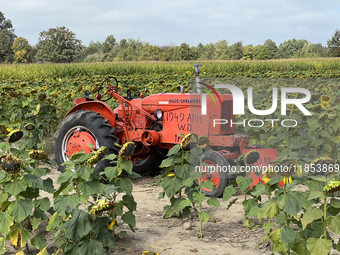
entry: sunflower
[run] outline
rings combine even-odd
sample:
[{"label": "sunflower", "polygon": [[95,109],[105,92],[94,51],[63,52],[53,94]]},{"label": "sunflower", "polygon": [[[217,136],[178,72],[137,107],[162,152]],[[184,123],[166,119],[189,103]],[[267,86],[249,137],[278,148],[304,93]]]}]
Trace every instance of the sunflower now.
[{"label": "sunflower", "polygon": [[284,176],[283,179],[284,184],[287,184],[285,185],[290,184],[293,182],[293,181],[291,177],[292,176]]},{"label": "sunflower", "polygon": [[331,106],[330,105],[327,101],[322,101],[321,106],[321,108],[326,109],[327,109]]},{"label": "sunflower", "polygon": [[184,150],[189,150],[195,147],[197,143],[198,140],[198,136],[194,133],[190,133],[188,134],[181,140],[180,147]]},{"label": "sunflower", "polygon": [[47,96],[46,95],[45,93],[42,93],[38,95],[38,99],[40,103],[41,102],[45,101]]},{"label": "sunflower", "polygon": [[83,85],[80,85],[77,89],[78,92],[82,92],[83,89]]},{"label": "sunflower", "polygon": [[41,108],[40,104],[38,104],[35,111],[32,111],[32,114],[36,116],[38,115],[40,111],[40,106]]},{"label": "sunflower", "polygon": [[99,87],[98,85],[98,87],[96,86],[91,89],[91,93],[94,93],[98,91]]},{"label": "sunflower", "polygon": [[35,125],[33,123],[29,123],[25,125],[24,128],[25,130],[29,131],[33,131],[35,129]]},{"label": "sunflower", "polygon": [[115,202],[113,201],[107,201],[106,199],[102,199],[97,201],[96,201],[95,205],[91,207],[90,214],[93,215],[97,215],[105,211],[107,211],[113,209],[115,206]]},{"label": "sunflower", "polygon": [[17,98],[19,95],[20,94],[16,91],[9,91],[9,96],[13,98]]},{"label": "sunflower", "polygon": [[[334,167],[336,162],[332,158],[326,157],[321,157],[323,158],[318,158],[312,161],[309,166],[310,171],[309,171],[311,175],[324,175],[327,177],[331,176],[333,175],[335,171],[333,168]],[[314,170],[312,172],[312,168],[316,170]]]},{"label": "sunflower", "polygon": [[23,132],[20,130],[16,129],[14,130],[8,134],[6,140],[8,141],[6,142],[13,143],[19,140],[23,137]]},{"label": "sunflower", "polygon": [[258,151],[256,150],[251,150],[253,151],[249,151],[244,157],[244,162],[248,165],[255,163],[260,157],[260,155]]},{"label": "sunflower", "polygon": [[315,110],[320,110],[322,106],[320,105],[322,104],[318,104],[314,105],[312,109]]},{"label": "sunflower", "polygon": [[0,165],[2,169],[6,172],[10,174],[14,174],[19,172],[22,169],[23,165],[22,161],[18,158],[10,154],[6,154],[0,157]]},{"label": "sunflower", "polygon": [[116,220],[112,220],[110,224],[108,225],[108,229],[114,230],[113,229],[116,222]]},{"label": "sunflower", "polygon": [[54,98],[57,98],[59,96],[55,93],[51,93],[50,96]]},{"label": "sunflower", "polygon": [[340,191],[340,181],[331,181],[333,182],[329,182],[329,184],[323,188],[323,192],[327,194],[335,194],[335,192]]},{"label": "sunflower", "polygon": [[322,95],[321,97],[321,101],[326,102],[330,102],[331,100],[331,96],[327,95]]},{"label": "sunflower", "polygon": [[142,255],[159,255],[159,253],[154,251],[143,251]]},{"label": "sunflower", "polygon": [[319,118],[319,122],[323,122],[327,120],[328,119],[328,115],[329,114],[326,113],[322,114]]},{"label": "sunflower", "polygon": [[34,89],[29,92],[32,94],[34,94],[38,92],[36,89]]},{"label": "sunflower", "polygon": [[23,96],[27,98],[31,96],[31,93],[30,92],[26,92],[22,94],[24,95]]},{"label": "sunflower", "polygon": [[102,159],[107,151],[107,147],[103,146],[101,147],[100,147],[92,157],[87,160],[87,163],[91,166],[95,165],[96,164],[101,160],[102,160]]},{"label": "sunflower", "polygon": [[10,86],[4,86],[3,85],[2,90],[9,90],[13,88]]},{"label": "sunflower", "polygon": [[44,86],[40,89],[44,91],[48,88],[45,86]]},{"label": "sunflower", "polygon": [[204,148],[208,145],[207,144],[209,141],[208,137],[204,136],[200,136],[198,137],[197,146],[200,148]]},{"label": "sunflower", "polygon": [[34,150],[29,153],[29,157],[34,160],[42,160],[47,159],[48,155],[47,153],[41,150]]},{"label": "sunflower", "polygon": [[125,143],[121,149],[120,149],[119,153],[118,158],[124,161],[125,160],[129,159],[132,156],[136,146],[134,143],[135,142],[130,141],[126,143]]},{"label": "sunflower", "polygon": [[313,94],[310,96],[314,99],[316,99],[320,98],[320,94]]},{"label": "sunflower", "polygon": [[276,175],[276,172],[272,170],[274,169],[269,169],[268,171],[265,171],[263,176],[262,179],[265,184],[272,178]]},{"label": "sunflower", "polygon": [[292,183],[292,177],[291,177],[295,172],[299,175],[297,176],[302,176],[302,172],[301,169],[296,160],[291,159],[287,158],[283,158],[285,159],[281,159],[277,164],[278,167],[279,165],[279,175],[284,178],[283,179],[284,184],[288,184]]},{"label": "sunflower", "polygon": [[129,90],[133,92],[137,92],[138,91],[138,87],[134,85],[131,85],[129,88]]}]

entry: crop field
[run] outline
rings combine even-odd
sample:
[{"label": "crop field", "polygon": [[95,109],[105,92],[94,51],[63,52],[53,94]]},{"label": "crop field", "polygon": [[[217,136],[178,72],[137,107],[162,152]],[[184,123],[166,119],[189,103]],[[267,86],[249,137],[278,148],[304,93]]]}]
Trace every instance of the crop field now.
[{"label": "crop field", "polygon": [[[132,162],[117,160],[117,169],[108,169],[105,173],[118,188],[100,183],[100,174],[95,174],[92,161],[88,161],[94,153],[72,158],[65,172],[56,177],[57,183],[46,177],[50,170],[40,165],[51,161],[41,153],[41,147],[49,151],[45,143],[52,136],[63,117],[74,106],[73,99],[84,96],[85,89],[91,92],[91,98],[95,98],[101,83],[107,76],[115,76],[119,82],[119,89],[124,96],[129,88],[135,99],[142,91],[146,96],[163,92],[179,92],[180,86],[185,86],[185,92],[191,92],[195,76],[193,62],[130,62],[124,63],[52,64],[0,65],[0,134],[8,139],[0,144],[2,154],[0,162],[4,171],[0,171],[0,234],[0,248],[10,241],[19,255],[29,248],[46,255],[57,251],[69,254],[102,254],[104,249],[115,254],[132,254],[129,250],[115,248],[115,240],[135,234],[128,230],[135,228],[142,216],[135,217],[137,204],[134,200],[131,179],[119,176],[123,169],[132,175]],[[250,135],[250,143],[278,149],[277,166],[294,166],[295,171],[286,173],[267,173],[262,181],[251,190],[252,179],[246,176],[237,178],[234,185],[227,186],[222,198],[205,198],[201,185],[209,185],[202,182],[197,186],[193,178],[170,169],[182,169],[187,162],[176,163],[162,162],[166,173],[159,177],[156,185],[160,190],[159,197],[162,201],[164,219],[175,220],[196,213],[196,221],[200,223],[198,236],[204,240],[204,226],[214,221],[212,213],[224,206],[225,217],[238,205],[243,211],[241,228],[251,232],[260,227],[263,233],[262,240],[257,240],[258,247],[268,243],[268,254],[275,251],[281,254],[329,254],[340,250],[340,245],[336,235],[340,235],[340,200],[337,195],[340,190],[339,172],[340,150],[340,59],[301,59],[258,61],[201,61],[200,75],[204,83],[211,84],[235,84],[242,90],[247,98],[247,89],[252,87],[254,108],[260,110],[270,109],[274,100],[273,88],[279,88],[277,110],[266,116],[255,115],[248,111],[236,117],[237,126],[236,132]],[[303,105],[310,115],[303,114],[300,107],[291,103],[282,111],[280,87],[288,87],[287,99],[303,99],[305,94],[288,89],[298,87],[311,92],[311,99]],[[47,221],[46,231],[53,231],[56,251],[52,251],[44,237],[34,233],[42,221]],[[146,252],[134,246],[134,254],[173,254],[167,250]],[[170,157],[184,157],[189,152],[179,147],[170,153]],[[18,172],[3,165],[9,161],[18,163]],[[118,102],[112,99],[107,103],[113,108],[117,106]],[[39,196],[39,190],[51,193],[49,197]],[[24,227],[24,220],[31,222],[31,230]],[[22,138],[18,143],[13,137],[20,133]],[[235,196],[237,189],[243,192],[244,196]],[[84,228],[77,228],[78,224],[83,224]],[[118,231],[124,223],[127,227]],[[106,230],[104,234],[100,233],[102,228]],[[0,255],[6,251],[2,247]]]},{"label": "crop field", "polygon": [[[145,96],[163,92],[178,92],[181,85],[185,86],[185,91],[189,92],[195,75],[193,66],[194,62],[144,62],[133,63],[105,63],[83,64],[47,64],[17,65],[2,65],[0,69],[1,81],[0,85],[2,102],[0,112],[1,119],[0,126],[12,128],[22,128],[26,120],[39,104],[52,106],[53,110],[41,113],[42,121],[46,121],[43,125],[50,131],[54,131],[57,125],[72,106],[74,98],[83,97],[85,90],[89,90],[93,99],[96,95],[100,84],[107,76],[111,75],[118,78],[120,91],[124,95],[129,87],[134,98],[139,97],[140,92],[144,92]],[[213,61],[203,62],[200,75],[207,84],[224,83],[237,83],[242,90],[246,91],[248,87],[253,87],[254,105],[264,109],[270,108],[271,102],[270,96],[272,87],[291,86],[307,88],[313,95],[312,100],[307,106],[314,116],[307,121],[314,121],[323,114],[327,113],[326,121],[338,125],[337,107],[339,99],[338,89],[340,74],[340,61],[336,59],[297,59],[293,60],[247,61]],[[298,141],[281,127],[266,125],[254,133],[246,128],[238,131],[243,133],[247,132],[254,139],[251,143],[265,140],[267,146],[281,147],[291,139]],[[298,113],[298,108],[291,107],[290,116]],[[276,113],[280,111],[280,107],[270,118],[283,118]],[[322,99],[321,95],[330,95],[330,100],[326,102]],[[39,102],[39,94],[46,95],[44,102]],[[108,103],[114,108],[118,103],[111,99]],[[302,130],[310,130],[302,123],[298,126]],[[292,135],[298,136],[301,132],[297,129]],[[10,91],[15,91],[15,96],[11,98]],[[250,115],[246,113],[245,118],[251,119]],[[277,139],[278,134],[285,139]],[[309,140],[309,143],[318,143],[313,140]],[[103,95],[105,87],[100,91]]]}]

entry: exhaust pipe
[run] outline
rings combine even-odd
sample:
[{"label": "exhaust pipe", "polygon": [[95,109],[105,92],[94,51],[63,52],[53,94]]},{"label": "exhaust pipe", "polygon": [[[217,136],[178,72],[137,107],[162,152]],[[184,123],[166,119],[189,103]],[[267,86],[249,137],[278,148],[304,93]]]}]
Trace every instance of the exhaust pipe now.
[{"label": "exhaust pipe", "polygon": [[195,63],[197,64],[194,64],[196,76],[195,79],[196,84],[197,94],[202,94],[201,85],[201,80],[199,76],[199,67],[203,66],[199,63]]}]

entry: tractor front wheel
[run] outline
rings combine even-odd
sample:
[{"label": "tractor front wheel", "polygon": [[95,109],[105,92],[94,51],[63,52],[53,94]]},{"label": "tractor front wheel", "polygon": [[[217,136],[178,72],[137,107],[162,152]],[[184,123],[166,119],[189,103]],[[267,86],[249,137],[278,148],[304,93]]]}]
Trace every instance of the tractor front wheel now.
[{"label": "tractor front wheel", "polygon": [[199,184],[203,181],[211,180],[216,188],[212,190],[202,187],[202,192],[207,196],[222,197],[224,190],[230,183],[230,177],[227,170],[229,165],[229,161],[222,156],[222,155],[215,151],[209,151],[203,158],[202,162],[208,164],[208,166],[202,166],[200,167],[202,174],[201,178],[197,180]]},{"label": "tractor front wheel", "polygon": [[[114,144],[120,142],[114,133],[114,128],[106,122],[102,116],[92,111],[87,111],[80,110],[65,117],[65,119],[58,125],[58,129],[54,136],[54,143],[52,147],[55,153],[54,159],[58,164],[58,170],[63,171],[66,167],[60,165],[66,161],[69,161],[70,156],[82,150],[86,153],[89,153],[93,150],[86,144],[93,144],[96,150],[102,146],[106,146],[108,150],[106,154],[118,154],[119,150]],[[102,160],[95,166],[95,170],[100,172],[110,165],[110,160]]]}]

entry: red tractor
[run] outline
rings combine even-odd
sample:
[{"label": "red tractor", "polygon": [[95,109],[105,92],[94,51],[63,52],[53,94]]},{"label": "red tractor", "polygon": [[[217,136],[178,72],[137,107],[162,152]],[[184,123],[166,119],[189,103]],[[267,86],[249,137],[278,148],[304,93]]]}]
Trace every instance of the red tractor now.
[{"label": "red tractor", "polygon": [[[212,97],[207,97],[207,114],[201,115],[201,94],[199,72],[198,68],[200,64],[195,64],[197,93],[184,93],[184,86],[179,93],[162,93],[134,99],[132,97],[129,89],[125,97],[119,94],[117,78],[108,77],[101,83],[95,100],[89,98],[89,92],[85,91],[85,97],[74,99],[75,105],[66,115],[63,121],[59,124],[58,129],[54,136],[55,140],[53,147],[55,154],[55,159],[59,166],[58,171],[65,169],[60,164],[69,160],[69,156],[82,150],[88,153],[92,151],[86,144],[93,144],[97,150],[100,146],[106,146],[109,154],[113,153],[117,154],[119,150],[114,143],[122,144],[133,140],[137,146],[132,157],[134,164],[134,172],[141,173],[157,169],[169,149],[180,143],[182,138],[181,134],[195,133],[199,135],[207,136],[210,141],[208,145],[212,148],[203,159],[208,165],[216,167],[217,171],[203,175],[203,179],[210,179],[217,188],[212,191],[204,188],[204,192],[209,196],[220,196],[230,181],[229,171],[225,170],[233,160],[255,148],[254,146],[248,146],[249,138],[247,134],[235,134],[235,126],[225,125],[214,125],[213,119],[226,119],[236,121],[233,113],[233,97],[229,94],[218,94],[222,102],[216,104]],[[274,159],[277,153],[275,149],[262,149],[258,150],[260,154],[259,163],[264,164]],[[121,104],[114,110],[105,102],[114,97]],[[96,171],[103,171],[109,164],[109,160],[104,160],[96,165]],[[100,92],[104,85],[108,86],[105,93],[106,100],[102,98]]]}]

